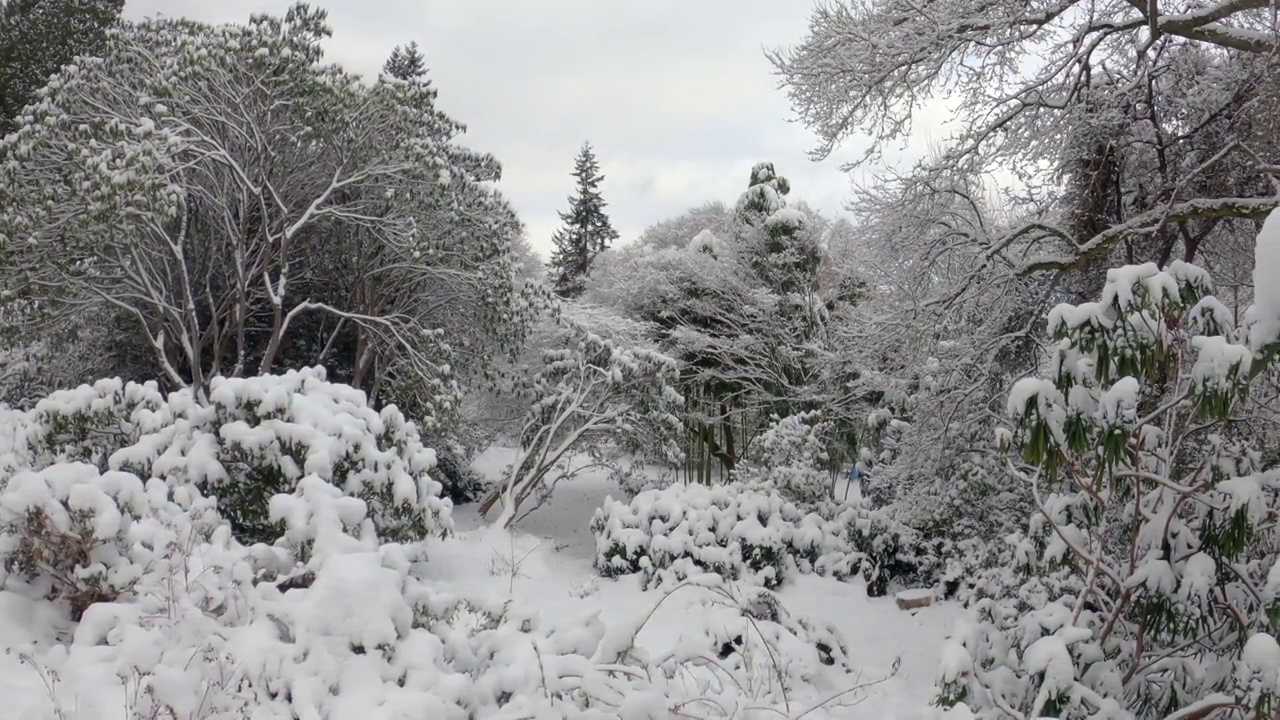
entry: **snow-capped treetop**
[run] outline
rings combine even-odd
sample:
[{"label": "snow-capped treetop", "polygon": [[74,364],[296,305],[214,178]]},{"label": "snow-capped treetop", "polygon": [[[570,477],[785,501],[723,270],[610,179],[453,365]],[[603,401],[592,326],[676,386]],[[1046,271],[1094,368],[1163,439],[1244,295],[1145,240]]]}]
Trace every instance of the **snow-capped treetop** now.
[{"label": "snow-capped treetop", "polygon": [[726,244],[709,229],[704,229],[691,239],[688,245],[688,249],[693,252],[704,253],[715,257],[722,256],[727,249]]}]

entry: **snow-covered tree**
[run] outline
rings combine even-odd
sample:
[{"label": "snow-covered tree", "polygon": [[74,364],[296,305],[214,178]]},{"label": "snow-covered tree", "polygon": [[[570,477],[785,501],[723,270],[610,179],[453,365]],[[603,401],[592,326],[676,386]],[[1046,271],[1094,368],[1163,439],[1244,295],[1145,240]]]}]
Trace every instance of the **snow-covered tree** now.
[{"label": "snow-covered tree", "polygon": [[790,192],[790,184],[785,178],[777,174],[772,163],[764,162],[753,167],[747,189],[737,203],[736,214],[743,227],[743,244],[747,246],[752,267],[768,286],[780,294],[795,293],[811,289],[823,259],[822,250],[808,214],[799,209],[787,207],[785,197]]},{"label": "snow-covered tree", "polygon": [[14,120],[27,104],[34,100],[37,92],[64,64],[71,63],[78,54],[92,55],[98,50],[109,28],[116,23],[124,5],[123,0],[8,0],[0,3],[0,137],[13,130],[20,124]]},{"label": "snow-covered tree", "polygon": [[1018,424],[1015,434],[1002,431],[1000,442],[1021,448],[1021,461],[1009,460],[1008,473],[1035,499],[1027,537],[1014,540],[1030,578],[1024,587],[977,605],[981,621],[954,639],[943,670],[942,699],[948,703],[963,701],[991,717],[1269,717],[1280,699],[1280,651],[1275,620],[1280,596],[1280,551],[1275,526],[1280,517],[1280,478],[1249,418],[1266,409],[1280,334],[1280,298],[1267,283],[1280,265],[1280,214],[1272,213],[1259,237],[1255,281],[1261,292],[1244,325],[1238,327],[1202,269],[1176,260],[1162,271],[1152,263],[1110,270],[1098,302],[1058,305],[1048,317],[1055,343],[1044,375],[1019,381],[1008,398],[1008,413]]},{"label": "snow-covered tree", "polygon": [[383,72],[397,79],[405,81],[424,81],[428,70],[425,64],[425,58],[416,42],[411,42],[405,46],[396,46],[383,66]]},{"label": "snow-covered tree", "polygon": [[720,201],[712,201],[691,209],[676,217],[658,222],[643,231],[638,239],[629,248],[660,250],[674,248],[687,248],[694,237],[705,231],[722,241],[732,237],[735,231],[736,216],[732,209]]},{"label": "snow-covered tree", "polygon": [[430,417],[454,397],[459,373],[482,367],[497,346],[518,345],[531,318],[510,269],[510,243],[521,231],[513,210],[489,184],[501,174],[496,159],[461,148],[453,141],[464,127],[434,108],[435,90],[415,69],[368,84],[336,67],[321,65],[321,40],[330,34],[323,13],[298,4],[282,18],[257,15],[248,24],[214,26],[164,19],[128,24],[110,34],[99,57],[64,69],[43,92],[19,131],[5,141],[3,215],[6,319],[33,337],[46,328],[72,326],[80,317],[120,317],[140,340],[166,385],[207,388],[211,378],[319,364],[377,398],[390,396],[420,419]]},{"label": "snow-covered tree", "polygon": [[680,368],[674,359],[634,343],[636,337],[610,337],[593,332],[593,326],[617,327],[618,321],[589,320],[564,314],[555,321],[550,342],[541,355],[540,366],[523,388],[532,401],[519,433],[520,452],[488,499],[479,507],[482,515],[498,504],[502,505],[496,524],[508,527],[544,503],[558,483],[590,468],[616,469],[621,455],[628,454],[671,462],[679,460],[680,411],[684,402],[676,387]]},{"label": "snow-covered tree", "polygon": [[[974,2],[943,3],[923,13],[910,1],[826,2],[814,11],[807,38],[791,49],[769,53],[801,118],[818,136],[817,156],[826,157],[853,134],[872,138],[870,152],[851,166],[870,170],[888,144],[906,138],[926,111],[950,117],[938,148],[920,159],[868,173],[849,204],[858,217],[854,264],[870,279],[857,321],[832,328],[854,381],[841,405],[856,415],[883,407],[904,423],[889,448],[871,448],[886,486],[898,490],[898,508],[917,522],[1004,531],[1017,504],[983,484],[982,499],[955,497],[956,479],[989,477],[998,467],[989,436],[1000,401],[1014,381],[1036,368],[1044,316],[1055,303],[1096,298],[1109,266],[1177,260],[1231,270],[1228,299],[1236,309],[1248,302],[1248,261],[1254,222],[1275,205],[1275,134],[1262,131],[1277,96],[1270,69],[1276,28],[1263,3],[1126,2],[1085,3],[1072,0],[1050,7]],[[939,498],[981,520],[1000,514],[1000,522],[953,523],[965,513],[935,512]],[[936,371],[922,372],[929,359],[937,359]]]},{"label": "snow-covered tree", "polygon": [[[635,247],[628,247],[593,272],[586,297],[655,327],[660,348],[682,362],[680,389],[686,400],[685,440],[688,479],[706,483],[727,477],[746,456],[755,437],[772,419],[813,410],[828,411],[843,374],[830,350],[826,332],[833,318],[844,314],[856,297],[848,268],[831,265],[819,242],[827,222],[815,213],[787,206],[783,197],[791,188],[768,162],[753,167],[750,184],[732,211],[711,203],[648,229]],[[836,450],[827,456],[842,461],[850,453]]]},{"label": "snow-covered tree", "polygon": [[563,226],[552,236],[553,248],[550,264],[555,290],[561,297],[572,298],[580,295],[594,259],[620,237],[604,211],[607,204],[600,192],[600,185],[604,178],[591,145],[585,142],[575,161],[575,168],[572,174],[576,182],[575,194],[569,198],[569,210],[559,213]]}]

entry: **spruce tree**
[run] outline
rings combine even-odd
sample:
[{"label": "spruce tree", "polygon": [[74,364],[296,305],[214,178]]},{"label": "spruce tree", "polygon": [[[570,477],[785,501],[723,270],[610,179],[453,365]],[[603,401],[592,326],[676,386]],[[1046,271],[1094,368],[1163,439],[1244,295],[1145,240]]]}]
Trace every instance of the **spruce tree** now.
[{"label": "spruce tree", "polygon": [[36,92],[46,84],[49,77],[80,54],[92,53],[102,44],[107,29],[117,21],[125,0],[0,0],[0,137],[16,128],[12,120],[23,108],[34,100]]},{"label": "spruce tree", "polygon": [[567,298],[577,297],[583,291],[585,278],[595,257],[609,247],[619,236],[604,211],[606,204],[598,189],[604,178],[589,142],[584,144],[577,157],[573,176],[577,181],[577,194],[570,197],[570,209],[559,214],[564,225],[552,238],[554,246],[550,266],[557,294]]},{"label": "spruce tree", "polygon": [[429,86],[430,81],[425,79],[428,69],[425,65],[425,58],[416,42],[411,42],[406,46],[396,46],[383,67],[383,72],[399,80],[406,81],[417,81]]}]

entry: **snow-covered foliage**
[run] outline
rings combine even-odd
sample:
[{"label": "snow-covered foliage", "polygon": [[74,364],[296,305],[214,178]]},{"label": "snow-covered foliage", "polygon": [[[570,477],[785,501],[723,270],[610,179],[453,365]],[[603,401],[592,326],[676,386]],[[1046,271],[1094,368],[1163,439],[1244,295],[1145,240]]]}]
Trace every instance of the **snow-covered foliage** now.
[{"label": "snow-covered foliage", "polygon": [[[291,491],[266,498],[271,520],[281,523],[282,535],[270,543],[242,544],[218,509],[183,470],[152,477],[80,462],[64,461],[5,475],[0,487],[0,607],[28,612],[38,625],[23,629],[29,643],[5,636],[4,669],[8,700],[34,716],[96,720],[171,717],[205,720],[232,716],[276,720],[315,716],[343,720],[368,717],[501,718],[742,718],[759,711],[830,718],[859,696],[846,640],[829,623],[813,622],[787,611],[776,596],[758,585],[727,582],[719,576],[696,574],[606,626],[597,607],[551,613],[511,595],[443,590],[432,580],[425,542],[390,542],[379,534],[375,507],[313,472],[304,476]],[[669,651],[650,656],[637,639],[661,605],[678,601],[696,617]],[[146,409],[150,388],[115,385],[133,406],[122,431],[160,419],[173,408]],[[104,412],[113,405],[109,394],[82,387],[80,399]],[[342,392],[277,393],[297,406]],[[350,437],[359,434],[350,414],[334,413]],[[169,453],[169,467],[181,467],[180,455],[198,442]],[[29,436],[6,425],[3,438]],[[30,425],[25,414],[6,419]],[[230,394],[215,384],[214,397]]]},{"label": "snow-covered foliage", "polygon": [[610,500],[592,518],[592,530],[597,536],[596,568],[606,577],[641,572],[652,582],[667,581],[702,572],[713,572],[730,579],[748,577],[767,587],[777,587],[785,580],[789,567],[797,567],[797,558],[810,566],[826,554],[830,542],[844,533],[842,527],[828,523],[816,514],[805,512],[775,491],[733,484],[712,486],[684,485],[642,492],[627,504]]},{"label": "snow-covered foliage", "polygon": [[100,356],[76,339],[83,316],[115,326],[113,340],[148,361],[124,379],[158,379],[168,389],[189,386],[205,392],[215,376],[241,376],[323,364],[339,379],[366,391],[381,405],[388,397],[419,422],[441,421],[457,401],[457,383],[485,370],[495,356],[519,343],[528,329],[531,299],[513,280],[510,249],[521,228],[512,210],[490,184],[501,175],[496,159],[458,146],[462,125],[435,109],[435,90],[423,77],[385,75],[370,83],[323,61],[322,40],[331,34],[324,12],[299,3],[282,16],[256,15],[244,24],[208,25],[182,19],[150,19],[113,28],[99,54],[64,66],[23,114],[20,128],[4,140],[0,177],[7,190],[0,199],[0,272],[6,292],[4,319],[26,343],[51,337],[70,344],[69,355],[99,364],[86,378],[62,369],[66,361],[49,347],[46,371],[62,387],[99,376],[118,349]]},{"label": "snow-covered foliage", "polygon": [[[1280,697],[1280,676],[1275,671],[1274,580],[1280,549],[1274,527],[1280,516],[1280,474],[1263,464],[1256,434],[1233,420],[1251,410],[1251,385],[1272,370],[1249,349],[1249,328],[1233,328],[1220,312],[1205,271],[1176,261],[1162,271],[1152,263],[1110,270],[1098,302],[1058,306],[1048,318],[1055,342],[1045,376],[1020,380],[1008,397],[1008,415],[1019,424],[1011,440],[1021,449],[1022,461],[1007,468],[1037,503],[1024,539],[1011,539],[1029,579],[1010,593],[978,602],[979,621],[954,636],[941,673],[942,702],[963,702],[991,717],[1159,718],[1175,713],[1190,718],[1206,707],[1235,716],[1266,716]],[[1253,312],[1255,324],[1274,311],[1258,305]]]},{"label": "snow-covered foliage", "polygon": [[[819,707],[814,687],[824,666],[846,665],[844,642],[829,628],[811,625],[783,612],[771,595],[704,576],[676,592],[703,591],[703,630],[667,657],[647,658],[633,647],[647,616],[606,629],[597,616],[546,616],[508,598],[462,596],[438,590],[422,577],[422,546],[380,543],[364,515],[365,506],[315,476],[307,476],[301,494],[276,496],[271,503],[292,536],[309,536],[314,552],[300,565],[292,544],[244,546],[236,542],[211,503],[190,488],[78,464],[61,464],[13,477],[0,495],[0,555],[4,560],[4,592],[37,603],[45,596],[72,605],[74,626],[61,644],[6,648],[21,655],[33,680],[54,678],[43,710],[54,718],[173,717],[208,719],[242,715],[272,720],[301,717],[358,718],[376,710],[391,718],[424,713],[437,718],[663,718],[675,709],[696,718],[741,717],[748,707]],[[719,655],[714,665],[697,661]]]},{"label": "snow-covered foliage", "polygon": [[769,162],[754,166],[747,189],[732,212],[713,203],[649,228],[638,247],[625,249],[595,270],[586,297],[631,319],[648,322],[660,349],[681,363],[680,389],[685,398],[683,446],[687,460],[685,477],[705,483],[726,479],[745,459],[752,444],[777,415],[785,417],[825,406],[840,392],[841,377],[825,332],[857,297],[855,276],[849,267],[829,263],[822,241],[830,222],[785,198],[791,187]]},{"label": "snow-covered foliage", "polygon": [[917,560],[917,535],[883,515],[855,505],[827,505],[819,512],[805,510],[768,484],[731,483],[709,486],[694,484],[644,491],[625,503],[608,499],[592,519],[591,528],[596,537],[596,570],[608,577],[640,572],[647,583],[662,585],[706,571],[775,588],[799,571],[843,578],[862,576],[872,595],[883,595],[891,585],[914,581],[923,574]]},{"label": "snow-covered foliage", "polygon": [[821,412],[815,411],[776,419],[752,444],[747,464],[734,473],[737,478],[748,484],[760,483],[774,486],[788,499],[802,506],[812,506],[832,496],[832,475],[827,466],[828,457],[826,449],[832,424],[821,419]]},{"label": "snow-covered foliage", "polygon": [[502,510],[497,522],[506,527],[531,512],[549,497],[557,483],[591,466],[618,468],[624,454],[653,457],[672,462],[681,458],[677,440],[682,429],[678,414],[684,400],[675,387],[679,369],[675,360],[653,350],[599,334],[582,322],[566,315],[557,320],[551,344],[542,352],[541,365],[524,387],[532,400],[520,433],[520,455],[508,468],[503,479],[480,508],[483,514],[500,501]]},{"label": "snow-covered foliage", "polygon": [[323,369],[309,369],[276,376],[213,379],[207,402],[200,402],[189,388],[163,396],[154,385],[107,380],[50,395],[12,423],[13,445],[4,463],[15,468],[41,470],[67,462],[85,462],[103,471],[126,471],[142,478],[157,478],[179,487],[193,486],[218,499],[219,508],[241,541],[270,542],[278,538],[282,529],[268,504],[274,495],[293,493],[306,478],[316,478],[361,501],[380,536],[402,542],[449,529],[450,502],[439,497],[442,487],[429,475],[436,462],[434,451],[421,445],[416,428],[392,405],[379,412],[370,407],[363,392],[325,380]]},{"label": "snow-covered foliage", "polygon": [[[1272,19],[1245,4],[1192,1],[1025,4],[960,0],[922,10],[913,0],[836,1],[817,5],[802,39],[770,55],[799,119],[815,133],[818,157],[839,154],[866,173],[847,204],[855,216],[855,242],[842,245],[868,283],[854,320],[831,327],[837,347],[856,375],[843,399],[855,419],[883,406],[910,426],[893,438],[892,457],[875,471],[872,492],[885,492],[902,520],[928,532],[987,533],[996,540],[1024,517],[1029,495],[1008,490],[991,436],[1013,382],[1038,370],[1044,316],[1056,303],[1096,300],[1110,266],[1151,262],[1162,268],[1179,258],[1211,269],[1224,288],[1220,301],[1238,323],[1252,288],[1272,287],[1273,271],[1252,283],[1255,224],[1280,201],[1277,136],[1270,128],[1280,95],[1272,60],[1278,36]],[[924,372],[925,358],[938,358],[941,372]],[[1272,415],[1242,421],[1256,427],[1272,423]],[[933,376],[931,388],[910,387],[925,374]],[[869,147],[843,148],[853,137],[867,139]],[[899,393],[911,395],[910,406],[896,402]]]},{"label": "snow-covered foliage", "polygon": [[1249,337],[1251,350],[1262,351],[1276,343],[1280,343],[1280,284],[1276,280],[1280,275],[1280,213],[1273,210],[1268,216],[1259,233],[1256,244],[1253,275],[1254,299],[1252,323]]}]

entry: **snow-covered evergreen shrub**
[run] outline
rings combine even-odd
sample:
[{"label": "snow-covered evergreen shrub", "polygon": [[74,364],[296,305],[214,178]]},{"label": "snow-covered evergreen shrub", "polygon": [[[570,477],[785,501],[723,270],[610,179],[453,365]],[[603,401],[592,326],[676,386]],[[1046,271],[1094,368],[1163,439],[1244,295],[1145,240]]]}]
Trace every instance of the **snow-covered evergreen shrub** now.
[{"label": "snow-covered evergreen shrub", "polygon": [[712,572],[729,579],[749,577],[772,589],[784,580],[787,563],[797,548],[819,548],[825,528],[817,515],[808,516],[774,490],[765,489],[754,490],[742,484],[710,486],[686,485],[642,492],[627,504],[608,499],[592,518],[591,528],[597,539],[596,569],[607,577],[642,572],[647,582],[669,579],[668,569],[677,573]]},{"label": "snow-covered evergreen shrub", "polygon": [[[811,625],[784,612],[771,594],[700,575],[668,593],[703,593],[691,607],[707,622],[663,657],[647,658],[635,641],[651,613],[642,612],[607,629],[594,614],[541,615],[508,597],[448,594],[432,587],[420,574],[423,543],[383,543],[366,513],[366,504],[312,474],[299,481],[297,493],[270,498],[271,517],[286,528],[278,544],[246,547],[235,540],[213,504],[189,486],[177,486],[73,462],[16,475],[0,494],[0,552],[7,568],[0,590],[69,601],[78,615],[70,636],[60,646],[8,648],[55,673],[70,667],[41,717],[59,717],[84,697],[121,703],[77,708],[75,717],[253,718],[279,720],[303,717],[428,717],[446,720],[537,718],[737,718],[754,708],[815,707],[814,718],[830,717],[824,703],[839,689],[822,685],[822,665],[848,669],[845,643],[831,627]],[[45,518],[38,534],[30,535],[32,517]],[[49,553],[71,547],[70,557],[52,557]]]},{"label": "snow-covered evergreen shrub", "polygon": [[774,589],[792,572],[815,573],[845,578],[860,574],[867,582],[869,595],[884,595],[890,587],[914,583],[929,575],[913,531],[879,512],[856,505],[823,504],[816,513],[787,500],[773,485],[734,483],[714,486],[684,485],[642,492],[626,504],[609,498],[593,517],[591,528],[596,537],[596,568],[605,577],[641,573],[646,584],[663,584],[706,571],[731,579],[746,579]]},{"label": "snow-covered evergreen shrub", "polygon": [[202,497],[193,487],[169,488],[162,480],[143,481],[131,474],[112,470],[101,474],[95,466],[83,463],[59,463],[37,471],[20,471],[0,488],[0,562],[8,578],[18,578],[33,585],[41,595],[67,603],[72,618],[78,620],[93,603],[112,602],[136,591],[135,584],[143,573],[153,569],[147,566],[148,553],[164,553],[163,540],[172,529],[172,519],[183,515],[187,525],[196,524],[210,530],[220,522],[213,502]]},{"label": "snow-covered evergreen shrub", "polygon": [[[1199,269],[1177,261],[1162,271],[1151,264],[1109,270],[1100,302],[1059,306],[1050,313],[1049,328],[1056,340],[1046,377],[1020,380],[1009,397],[1008,412],[1018,425],[1016,434],[1001,433],[1000,442],[1020,446],[1022,462],[1007,465],[1037,504],[1025,539],[1013,539],[1030,577],[1005,597],[978,600],[978,621],[952,639],[944,659],[939,698],[945,705],[963,701],[986,717],[1134,718],[1270,716],[1280,695],[1280,650],[1275,641],[1280,571],[1277,567],[1280,472],[1264,466],[1248,424],[1235,421],[1250,411],[1250,385],[1269,369],[1262,354],[1276,338],[1250,344],[1250,334],[1280,318],[1280,303],[1253,308],[1254,327],[1234,329],[1229,311],[1211,295],[1210,279]],[[1273,214],[1262,233],[1272,232],[1280,259],[1280,216]]]},{"label": "snow-covered evergreen shrub", "polygon": [[304,476],[315,475],[365,502],[379,534],[390,540],[415,540],[451,527],[449,501],[440,497],[441,487],[429,474],[436,464],[435,452],[421,444],[416,428],[392,405],[379,412],[370,407],[363,392],[327,381],[321,368],[248,378],[215,378],[205,402],[186,389],[163,396],[153,383],[141,384],[107,380],[56,393],[39,402],[15,431],[14,465],[38,469],[61,461],[85,461],[103,470],[123,470],[144,478],[160,478],[178,485],[193,484],[218,498],[219,507],[241,541],[270,542],[279,537],[280,526],[269,518],[268,500],[278,493],[290,493]]},{"label": "snow-covered evergreen shrub", "polygon": [[448,498],[455,506],[477,501],[488,490],[490,482],[471,466],[475,454],[466,447],[456,442],[448,442],[436,447],[436,464],[431,474],[442,486],[441,496]]},{"label": "snow-covered evergreen shrub", "polygon": [[845,544],[860,555],[856,566],[867,583],[868,595],[881,596],[887,594],[891,587],[897,587],[932,583],[937,556],[930,553],[917,531],[895,520],[885,512],[859,507],[852,507],[842,511],[838,519],[846,529]]},{"label": "snow-covered evergreen shrub", "polygon": [[763,483],[773,485],[788,499],[803,506],[812,506],[830,496],[831,474],[825,466],[828,459],[825,447],[831,423],[823,420],[820,412],[812,411],[785,417],[775,417],[766,430],[752,443],[751,458],[744,468],[735,472],[736,478],[747,483]]},{"label": "snow-covered evergreen shrub", "polygon": [[677,484],[677,475],[675,469],[664,469],[655,473],[643,465],[634,462],[629,464],[617,466],[611,469],[609,479],[610,484],[617,486],[628,500],[647,490],[661,490]]}]

